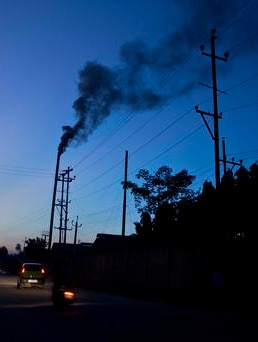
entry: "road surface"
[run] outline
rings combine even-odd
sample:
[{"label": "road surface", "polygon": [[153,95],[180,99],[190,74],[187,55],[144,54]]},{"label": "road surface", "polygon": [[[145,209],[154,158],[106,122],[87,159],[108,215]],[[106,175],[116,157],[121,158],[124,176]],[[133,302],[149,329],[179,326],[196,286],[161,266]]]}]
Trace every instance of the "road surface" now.
[{"label": "road surface", "polygon": [[17,341],[39,342],[84,341],[90,342],[109,341],[115,342],[140,341],[166,341],[181,342],[185,341],[216,342],[258,341],[258,321],[256,317],[244,319],[237,316],[201,310],[183,308],[157,302],[152,302],[129,298],[122,296],[77,289],[78,301],[66,311],[55,311],[51,302],[51,283],[47,282],[44,289],[31,288],[21,289],[16,289],[16,278],[11,276],[0,276],[0,340],[8,342]]}]

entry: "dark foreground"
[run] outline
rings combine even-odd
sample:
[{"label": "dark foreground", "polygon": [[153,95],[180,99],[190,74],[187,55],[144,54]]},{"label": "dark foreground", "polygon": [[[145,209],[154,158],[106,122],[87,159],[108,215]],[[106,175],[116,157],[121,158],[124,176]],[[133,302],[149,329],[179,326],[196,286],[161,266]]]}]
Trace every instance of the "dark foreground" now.
[{"label": "dark foreground", "polygon": [[241,318],[258,318],[258,292],[256,289],[244,288],[223,288],[195,289],[190,289],[167,291],[157,291],[153,292],[149,291],[140,291],[129,289],[123,290],[104,287],[102,288],[91,288],[90,290],[122,295],[133,298],[143,299],[152,302],[161,302],[166,304],[184,308],[203,310],[224,314],[234,315]]},{"label": "dark foreground", "polygon": [[[134,297],[128,296],[77,288],[78,301],[68,309],[63,311],[55,310],[51,301],[51,283],[47,283],[43,289],[31,288],[18,290],[15,286],[15,278],[12,277],[0,280],[0,321],[1,341],[35,341],[39,342],[54,341],[77,341],[81,340],[99,342],[105,341],[120,342],[165,341],[182,342],[186,341],[211,342],[258,342],[258,321],[255,315],[251,315],[247,312],[241,311],[239,306],[237,311],[227,312],[220,307],[211,306],[210,300],[205,302],[203,295],[202,301],[196,296],[174,296],[166,303],[157,296],[150,296],[147,301],[140,298],[138,293]],[[200,307],[206,305],[206,309]]]}]

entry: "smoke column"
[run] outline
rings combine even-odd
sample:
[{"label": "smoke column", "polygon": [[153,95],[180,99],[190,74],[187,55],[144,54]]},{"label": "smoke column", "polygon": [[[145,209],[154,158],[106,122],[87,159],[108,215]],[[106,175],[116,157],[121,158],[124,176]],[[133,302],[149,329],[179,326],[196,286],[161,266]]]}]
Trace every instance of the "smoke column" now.
[{"label": "smoke column", "polygon": [[[174,97],[179,83],[174,82],[174,88],[165,93],[160,93],[150,87],[148,80],[152,79],[152,84],[161,80],[165,73],[170,72],[180,66],[183,56],[187,55],[191,49],[195,49],[204,43],[203,39],[209,42],[211,29],[216,28],[222,34],[225,41],[229,43],[237,38],[237,42],[240,42],[242,37],[252,35],[257,36],[258,30],[255,12],[257,8],[256,0],[251,0],[247,3],[241,0],[199,0],[195,2],[191,0],[174,0],[176,17],[183,19],[179,22],[171,22],[172,33],[163,39],[154,47],[149,47],[142,41],[138,40],[125,43],[120,49],[119,54],[121,65],[116,68],[110,68],[93,61],[87,62],[83,69],[79,70],[79,79],[78,86],[79,96],[73,103],[73,107],[77,121],[74,126],[62,126],[63,134],[58,149],[56,176],[57,179],[60,158],[61,154],[65,152],[66,148],[72,143],[77,145],[87,141],[89,136],[110,114],[113,109],[120,107],[131,110],[149,110],[157,108]],[[246,54],[254,50],[254,41],[250,41],[242,48]],[[181,78],[180,82],[187,85],[188,74]],[[50,242],[52,238],[53,215],[52,213],[50,228],[51,233]],[[230,21],[233,17],[236,21],[235,25]],[[224,27],[229,27],[231,31],[225,31]],[[253,8],[254,12],[250,17],[250,12]],[[201,68],[200,63],[195,68]],[[240,19],[237,21],[237,14]],[[241,20],[246,16],[246,20]]]},{"label": "smoke column", "polygon": [[[61,155],[72,141],[77,144],[87,141],[88,137],[102,122],[111,112],[114,106],[132,110],[147,110],[154,109],[172,98],[176,91],[177,81],[174,85],[175,89],[171,89],[167,94],[158,93],[148,86],[150,77],[156,79],[176,68],[182,63],[182,57],[188,54],[191,49],[199,47],[204,41],[209,41],[211,29],[215,28],[222,35],[224,40],[229,43],[237,38],[238,44],[244,36],[257,35],[258,29],[255,13],[257,6],[254,0],[249,1],[247,5],[243,0],[229,0],[225,1],[217,0],[199,0],[195,2],[191,0],[174,0],[176,17],[182,17],[181,21],[176,24],[170,23],[173,31],[153,48],[148,47],[145,43],[139,40],[125,43],[120,49],[119,55],[121,62],[121,66],[117,68],[110,68],[95,62],[88,62],[83,69],[79,71],[79,79],[78,86],[79,96],[72,105],[78,122],[73,127],[63,126],[63,134],[58,150]],[[250,41],[242,48],[246,54],[253,49],[254,41]],[[187,85],[187,76],[179,79]],[[225,26],[231,30],[225,30]],[[202,67],[198,64],[197,68]],[[235,22],[232,23],[233,17]]]}]

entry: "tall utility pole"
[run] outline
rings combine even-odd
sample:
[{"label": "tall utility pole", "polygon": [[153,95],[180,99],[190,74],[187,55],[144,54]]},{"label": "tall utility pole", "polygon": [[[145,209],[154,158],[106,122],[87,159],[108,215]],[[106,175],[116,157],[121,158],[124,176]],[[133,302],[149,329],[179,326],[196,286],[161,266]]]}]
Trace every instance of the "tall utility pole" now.
[{"label": "tall utility pole", "polygon": [[72,229],[68,229],[68,228],[67,224],[69,220],[68,217],[68,213],[69,195],[69,183],[73,181],[72,180],[76,179],[74,178],[76,177],[72,178],[74,179],[70,178],[70,172],[74,171],[73,170],[73,169],[68,167],[67,171],[66,172],[67,176],[66,181],[67,185],[66,190],[66,199],[65,203],[66,203],[65,215],[65,219],[64,236],[64,243],[66,243],[67,234],[67,230],[70,230]]},{"label": "tall utility pole", "polygon": [[78,225],[78,215],[74,226],[73,222],[72,220],[72,224],[75,228],[74,240],[74,244],[78,243],[77,242],[77,235],[78,227],[81,227],[82,225],[83,224]]},{"label": "tall utility pole", "polygon": [[62,241],[63,231],[64,230],[63,225],[63,221],[64,203],[64,194],[65,172],[62,172],[61,174],[61,178],[62,179],[58,178],[59,179],[57,180],[62,182],[61,193],[61,200],[59,200],[60,211],[59,220],[59,228],[58,226],[59,232],[59,243],[63,242]]},{"label": "tall utility pole", "polygon": [[[216,32],[214,28],[211,32],[211,54],[204,52],[205,47],[202,44],[200,47],[203,55],[211,57],[212,65],[212,78],[213,86],[212,84],[213,94],[213,99],[214,113],[212,114],[205,112],[199,110],[197,105],[195,108],[197,112],[201,114],[203,119],[205,123],[208,128],[214,142],[215,162],[215,180],[216,188],[217,190],[220,184],[220,167],[219,144],[219,130],[218,119],[222,117],[222,115],[218,113],[217,94],[217,90],[216,67],[216,59],[224,61],[227,61],[228,55],[226,51],[223,57],[216,56],[215,49],[215,38],[216,40],[215,32]],[[214,127],[213,134],[209,128],[207,122],[202,114],[213,116],[214,120]]]},{"label": "tall utility pole", "polygon": [[128,159],[128,151],[126,151],[125,156],[125,164],[124,181],[124,191],[123,208],[122,225],[122,236],[125,236],[125,230],[126,212],[126,201],[127,183],[127,177]]},{"label": "tall utility pole", "polygon": [[[73,170],[69,168],[61,173],[61,177],[58,177],[57,180],[62,182],[61,193],[61,200],[59,200],[59,204],[56,204],[56,206],[60,206],[59,218],[60,224],[59,222],[59,227],[54,227],[59,230],[59,243],[66,243],[66,233],[68,229],[67,225],[68,219],[68,207],[69,199],[68,201],[69,191],[69,184],[76,177],[72,178],[70,178],[70,172]],[[65,200],[64,198],[64,194],[66,193]],[[65,183],[67,184],[65,189]]]},{"label": "tall utility pole", "polygon": [[59,148],[58,150],[57,157],[55,174],[54,185],[52,200],[51,213],[50,221],[49,236],[48,246],[48,250],[51,250],[52,242],[53,229],[54,221],[54,214],[56,203],[57,181],[58,183],[59,166],[60,162],[61,152]]}]

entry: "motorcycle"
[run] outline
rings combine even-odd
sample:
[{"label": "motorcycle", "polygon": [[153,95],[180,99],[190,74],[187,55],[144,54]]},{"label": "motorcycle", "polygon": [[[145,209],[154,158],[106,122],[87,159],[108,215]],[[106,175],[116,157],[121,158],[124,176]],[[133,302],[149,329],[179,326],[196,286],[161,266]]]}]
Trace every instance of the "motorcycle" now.
[{"label": "motorcycle", "polygon": [[75,290],[72,288],[65,285],[55,286],[54,284],[52,291],[52,301],[55,308],[64,309],[71,305],[71,304],[75,303],[76,299]]}]

